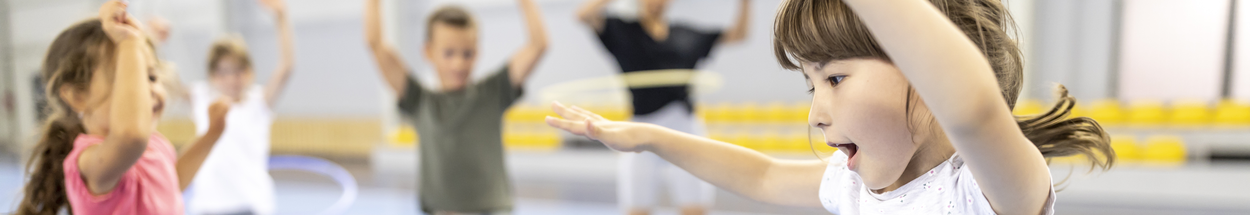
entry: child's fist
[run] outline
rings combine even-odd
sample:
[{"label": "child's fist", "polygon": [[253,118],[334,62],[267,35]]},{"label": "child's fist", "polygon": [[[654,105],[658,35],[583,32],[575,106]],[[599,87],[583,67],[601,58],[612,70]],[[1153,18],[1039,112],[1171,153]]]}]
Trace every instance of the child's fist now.
[{"label": "child's fist", "polygon": [[229,111],[231,104],[229,99],[223,97],[215,100],[208,108],[208,114],[210,122],[209,128],[224,129],[226,117]]},{"label": "child's fist", "polygon": [[115,42],[119,42],[131,39],[141,39],[144,37],[143,32],[140,27],[141,25],[138,21],[128,14],[126,10],[128,6],[126,3],[115,0],[104,3],[98,11],[98,17],[106,34]]}]

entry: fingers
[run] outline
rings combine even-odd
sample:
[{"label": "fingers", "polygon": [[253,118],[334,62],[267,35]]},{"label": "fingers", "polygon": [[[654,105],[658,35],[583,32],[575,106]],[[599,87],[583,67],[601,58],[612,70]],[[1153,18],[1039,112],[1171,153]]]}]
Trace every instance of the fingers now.
[{"label": "fingers", "polygon": [[284,1],[280,0],[259,0],[260,3],[265,6],[269,9],[274,11],[276,12],[286,8],[286,6]]},{"label": "fingers", "polygon": [[104,25],[108,26],[117,23],[120,17],[125,14],[125,9],[127,8],[127,4],[123,2],[117,1],[109,1],[102,4],[98,12],[98,17]]},{"label": "fingers", "polygon": [[545,120],[547,124],[553,127],[578,135],[586,136],[588,129],[588,125],[583,121],[578,121],[556,118],[551,116],[547,116]]},{"label": "fingers", "polygon": [[559,102],[553,102],[553,111],[558,115],[566,119],[580,121],[587,119],[587,117],[583,114],[581,114],[573,110]]},{"label": "fingers", "polygon": [[583,120],[607,120],[599,115],[586,110],[576,106],[566,106],[561,103],[557,102],[553,102],[553,111],[562,117],[567,119],[580,121]]},{"label": "fingers", "polygon": [[577,106],[572,106],[571,108],[573,111],[578,112],[592,119],[597,120],[606,120],[606,119],[599,115],[589,111],[581,108]]}]

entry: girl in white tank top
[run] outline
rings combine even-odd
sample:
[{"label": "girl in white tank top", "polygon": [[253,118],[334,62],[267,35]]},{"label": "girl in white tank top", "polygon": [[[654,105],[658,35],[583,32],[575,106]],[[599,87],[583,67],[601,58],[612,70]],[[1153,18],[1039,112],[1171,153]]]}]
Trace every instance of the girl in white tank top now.
[{"label": "girl in white tank top", "polygon": [[238,36],[223,37],[212,44],[209,55],[208,81],[193,83],[189,90],[194,120],[198,132],[202,133],[207,126],[206,108],[209,102],[220,97],[228,98],[233,102],[232,111],[227,114],[227,127],[211,154],[205,160],[202,168],[193,181],[191,187],[193,195],[189,196],[188,212],[192,214],[275,214],[274,181],[268,173],[270,129],[274,119],[273,106],[289,80],[294,64],[294,50],[293,32],[286,15],[286,8],[283,0],[260,0],[262,4],[274,14],[281,55],[278,65],[264,85],[256,84],[250,56],[244,41]]}]

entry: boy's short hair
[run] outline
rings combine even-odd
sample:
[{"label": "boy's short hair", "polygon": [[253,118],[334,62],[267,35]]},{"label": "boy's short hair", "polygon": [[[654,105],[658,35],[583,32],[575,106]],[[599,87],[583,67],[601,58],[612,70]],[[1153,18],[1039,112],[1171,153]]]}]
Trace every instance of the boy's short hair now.
[{"label": "boy's short hair", "polygon": [[210,49],[208,64],[208,72],[210,75],[215,73],[218,62],[226,57],[235,57],[244,68],[251,68],[250,56],[247,48],[241,36],[237,35],[229,35],[218,39],[213,43]]},{"label": "boy's short hair", "polygon": [[444,5],[433,11],[427,20],[425,41],[429,42],[432,38],[434,26],[437,23],[441,23],[452,27],[464,29],[469,28],[475,28],[476,24],[474,18],[465,8],[455,5]]}]

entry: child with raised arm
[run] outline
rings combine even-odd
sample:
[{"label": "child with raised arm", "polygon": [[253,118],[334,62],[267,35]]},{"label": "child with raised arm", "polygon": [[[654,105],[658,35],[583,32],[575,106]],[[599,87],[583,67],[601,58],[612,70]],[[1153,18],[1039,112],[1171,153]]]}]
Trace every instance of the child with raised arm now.
[{"label": "child with raised arm", "polygon": [[104,214],[183,214],[182,192],[195,176],[224,129],[225,116],[229,109],[228,100],[218,100],[208,107],[207,114],[210,122],[206,132],[177,155],[168,140],[155,131],[155,122],[164,109],[167,94],[160,82],[162,78],[151,44],[141,31],[140,24],[126,12],[127,4],[117,1],[108,1],[100,8],[98,18],[80,22],[61,32],[50,46],[42,68],[51,114],[45,123],[41,140],[37,143],[27,169],[30,173],[17,214],[56,215],[68,207],[70,213],[81,215]]},{"label": "child with raised arm", "polygon": [[579,108],[554,104],[555,111],[566,119],[547,118],[549,125],[601,141],[612,149],[631,152],[650,151],[716,186],[761,201],[785,205],[820,206],[839,214],[1052,214],[1056,197],[1045,158],[1084,154],[1094,166],[1109,168],[1115,157],[1107,135],[1095,121],[1086,117],[1067,118],[1075,100],[1061,88],[1056,105],[1046,114],[1016,117],[1010,113],[1022,85],[1020,52],[1005,30],[1013,23],[999,0],[789,0],[780,7],[774,31],[775,54],[783,67],[803,72],[814,95],[808,124],[823,131],[825,144],[840,150],[827,160],[800,161],[778,160],[748,149],[647,124],[610,121]]},{"label": "child with raised arm", "polygon": [[231,113],[227,117],[228,128],[222,135],[220,142],[205,162],[203,169],[194,181],[194,195],[188,201],[188,211],[192,214],[274,214],[276,205],[273,180],[268,171],[268,161],[270,153],[270,131],[274,118],[273,108],[287,85],[294,69],[294,47],[293,30],[288,18],[285,0],[257,0],[273,14],[281,58],[265,83],[261,85],[255,82],[255,73],[248,49],[241,38],[234,36],[222,37],[212,44],[208,55],[207,80],[190,84],[188,90],[194,122],[198,133],[204,133],[210,122],[206,114],[210,101],[214,98],[223,97],[229,99],[233,104]]},{"label": "child with raised arm", "polygon": [[538,7],[532,0],[518,0],[529,33],[527,42],[500,67],[494,68],[486,78],[471,84],[469,78],[476,60],[478,31],[476,22],[466,9],[454,6],[444,6],[437,9],[428,17],[423,54],[437,73],[442,88],[436,90],[423,87],[409,72],[410,68],[403,63],[397,51],[384,41],[379,8],[379,0],[366,0],[365,13],[365,35],[384,81],[395,94],[399,109],[421,134],[419,148],[419,201],[423,212],[437,214],[484,214],[507,213],[512,209],[512,192],[505,167],[501,133],[503,113],[521,96],[524,82],[547,49],[547,38]]}]

